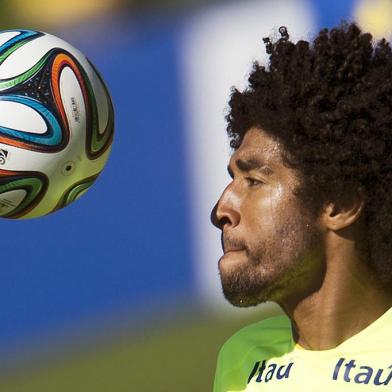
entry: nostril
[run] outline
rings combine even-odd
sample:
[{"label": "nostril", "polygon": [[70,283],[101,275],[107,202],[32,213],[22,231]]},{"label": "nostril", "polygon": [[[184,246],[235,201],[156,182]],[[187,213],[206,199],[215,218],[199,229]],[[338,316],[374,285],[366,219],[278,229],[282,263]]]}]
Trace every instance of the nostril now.
[{"label": "nostril", "polygon": [[218,224],[221,229],[223,229],[223,228],[226,224],[230,224],[230,219],[227,217],[223,217],[220,219],[219,220]]}]

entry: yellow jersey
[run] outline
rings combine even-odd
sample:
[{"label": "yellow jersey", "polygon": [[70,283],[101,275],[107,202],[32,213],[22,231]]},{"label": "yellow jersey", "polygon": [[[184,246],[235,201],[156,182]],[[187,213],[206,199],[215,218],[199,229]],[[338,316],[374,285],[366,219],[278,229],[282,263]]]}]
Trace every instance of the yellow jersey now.
[{"label": "yellow jersey", "polygon": [[361,392],[392,391],[392,307],[386,313],[360,332],[333,349],[316,351],[304,349],[293,341],[291,323],[288,317],[284,316],[274,317],[251,325],[241,330],[226,342],[222,348],[219,355],[214,384],[214,392],[321,392]]}]

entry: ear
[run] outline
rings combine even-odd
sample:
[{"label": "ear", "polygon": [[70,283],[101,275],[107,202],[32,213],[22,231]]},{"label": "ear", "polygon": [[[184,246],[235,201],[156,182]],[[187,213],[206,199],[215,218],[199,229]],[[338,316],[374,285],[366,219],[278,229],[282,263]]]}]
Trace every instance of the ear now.
[{"label": "ear", "polygon": [[359,219],[363,212],[365,204],[365,198],[364,193],[360,188],[355,191],[351,190],[344,193],[339,199],[327,204],[321,216],[321,222],[325,228],[335,231],[338,231],[351,225]]}]

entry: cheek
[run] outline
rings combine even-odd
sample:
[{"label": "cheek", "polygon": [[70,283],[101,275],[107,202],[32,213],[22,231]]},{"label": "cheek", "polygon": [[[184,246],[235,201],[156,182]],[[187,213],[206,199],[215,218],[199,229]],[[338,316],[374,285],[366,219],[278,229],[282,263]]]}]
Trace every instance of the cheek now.
[{"label": "cheek", "polygon": [[282,186],[272,188],[271,187],[260,189],[260,191],[249,195],[248,206],[246,213],[244,215],[246,225],[248,225],[250,230],[255,231],[259,231],[261,230],[266,232],[271,231],[283,220],[285,219],[285,212],[287,211],[288,203],[288,198],[286,197]]}]

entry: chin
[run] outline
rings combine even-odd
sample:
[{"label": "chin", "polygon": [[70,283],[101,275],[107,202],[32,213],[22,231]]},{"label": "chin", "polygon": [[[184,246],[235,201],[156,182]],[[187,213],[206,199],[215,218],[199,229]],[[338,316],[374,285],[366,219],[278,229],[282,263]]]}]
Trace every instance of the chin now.
[{"label": "chin", "polygon": [[223,294],[226,300],[234,306],[242,308],[257,306],[258,305],[272,300],[270,290],[263,288],[259,286],[233,287],[233,285],[227,285],[228,282],[222,281],[222,286]]},{"label": "chin", "polygon": [[265,301],[253,298],[240,298],[242,299],[236,298],[231,298],[225,294],[224,295],[226,299],[226,300],[234,306],[236,307],[243,308],[254,307],[262,303],[268,301]]},{"label": "chin", "polygon": [[237,307],[249,307],[256,306],[267,301],[271,301],[272,293],[270,288],[273,286],[267,276],[261,271],[259,266],[254,266],[249,263],[243,262],[240,268],[238,264],[236,265],[233,263],[219,264],[219,269],[221,280],[223,294],[227,301]]}]

